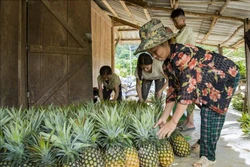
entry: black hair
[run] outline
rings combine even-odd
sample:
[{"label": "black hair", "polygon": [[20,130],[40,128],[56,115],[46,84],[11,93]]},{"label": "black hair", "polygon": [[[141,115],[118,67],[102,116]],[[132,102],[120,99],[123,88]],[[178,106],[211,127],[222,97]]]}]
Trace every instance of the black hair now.
[{"label": "black hair", "polygon": [[137,65],[137,73],[139,77],[140,81],[142,78],[142,70],[141,65],[151,65],[153,62],[153,60],[151,56],[147,53],[141,53],[138,58]]},{"label": "black hair", "polygon": [[102,66],[100,69],[100,74],[101,76],[106,75],[111,75],[112,74],[112,70],[110,66]]},{"label": "black hair", "polygon": [[180,16],[185,16],[185,13],[183,9],[179,8],[178,8],[174,10],[173,10],[171,14],[171,18],[173,19]]}]

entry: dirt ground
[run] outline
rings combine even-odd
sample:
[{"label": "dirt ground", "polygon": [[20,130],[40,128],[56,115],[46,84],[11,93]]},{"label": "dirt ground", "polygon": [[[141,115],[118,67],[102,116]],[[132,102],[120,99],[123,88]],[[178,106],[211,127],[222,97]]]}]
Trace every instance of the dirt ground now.
[{"label": "dirt ground", "polygon": [[[241,124],[236,120],[241,117],[241,113],[233,109],[230,109],[226,117],[226,120],[223,128],[222,133],[217,146],[216,155],[216,164],[212,167],[250,167],[250,138],[246,138],[242,136],[242,132],[239,126]],[[195,143],[199,137],[200,131],[200,111],[197,107],[195,110],[195,123],[196,129],[194,130],[183,132],[183,135],[191,136],[189,142],[191,145]],[[175,160],[171,167],[191,167],[193,163],[200,159],[198,154],[191,153],[191,155],[185,158],[175,157]]]}]

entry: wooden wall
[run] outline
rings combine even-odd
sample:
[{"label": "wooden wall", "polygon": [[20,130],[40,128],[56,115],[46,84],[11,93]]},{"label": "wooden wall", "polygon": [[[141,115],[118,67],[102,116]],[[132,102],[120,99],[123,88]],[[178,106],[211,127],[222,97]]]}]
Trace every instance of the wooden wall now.
[{"label": "wooden wall", "polygon": [[91,13],[92,31],[92,56],[93,82],[93,86],[97,88],[97,77],[99,74],[99,70],[101,66],[105,65],[109,65],[113,67],[112,61],[113,63],[112,40],[112,21],[110,17],[105,13],[92,1],[91,5],[92,5]]},{"label": "wooden wall", "polygon": [[0,2],[0,106],[26,106],[26,88],[25,86],[26,82],[25,78],[26,74],[25,65],[25,22],[26,24],[25,18],[26,4],[25,0],[16,1],[2,0]]},{"label": "wooden wall", "polygon": [[[0,3],[0,106],[22,106],[45,105],[49,104],[64,105],[81,102],[91,99],[93,94],[92,87],[92,58],[91,43],[86,34],[91,34],[91,0],[33,0],[29,0],[27,4],[25,0],[1,0]],[[26,98],[28,93],[29,99]],[[26,50],[26,44],[28,49]]]}]

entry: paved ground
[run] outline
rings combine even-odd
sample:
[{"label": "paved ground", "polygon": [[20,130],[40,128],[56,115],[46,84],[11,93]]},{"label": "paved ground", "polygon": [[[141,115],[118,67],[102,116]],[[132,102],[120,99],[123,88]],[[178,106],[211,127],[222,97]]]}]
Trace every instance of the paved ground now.
[{"label": "paved ground", "polygon": [[[246,138],[242,137],[243,132],[242,134],[240,127],[239,128],[240,123],[237,122],[237,120],[241,115],[241,113],[235,110],[232,109],[231,108],[226,117],[226,121],[223,128],[222,133],[217,146],[216,157],[216,159],[217,163],[212,167],[250,167],[250,138]],[[193,163],[197,161],[199,158],[197,154],[191,153],[191,155],[187,157],[183,158],[176,157],[174,162],[171,167],[191,167]],[[195,109],[195,121],[196,129],[191,131],[183,132],[185,133],[182,134],[191,136],[192,139],[189,142],[191,145],[196,142],[199,137],[200,125],[200,113],[199,109]]]}]

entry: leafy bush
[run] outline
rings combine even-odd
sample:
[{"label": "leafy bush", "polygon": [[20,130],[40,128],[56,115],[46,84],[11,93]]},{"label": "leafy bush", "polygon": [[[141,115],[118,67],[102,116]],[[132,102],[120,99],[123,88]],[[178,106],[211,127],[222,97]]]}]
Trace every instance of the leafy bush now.
[{"label": "leafy bush", "polygon": [[237,121],[241,123],[240,126],[242,130],[242,131],[244,134],[244,136],[249,137],[250,137],[250,115],[247,113],[242,113],[242,117]]},{"label": "leafy bush", "polygon": [[244,95],[242,94],[238,94],[234,96],[232,100],[232,105],[234,109],[241,111],[243,111],[244,99]]}]

